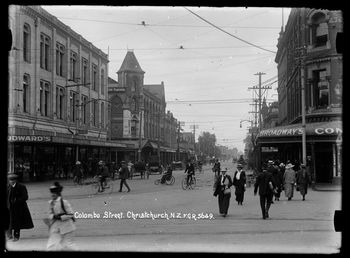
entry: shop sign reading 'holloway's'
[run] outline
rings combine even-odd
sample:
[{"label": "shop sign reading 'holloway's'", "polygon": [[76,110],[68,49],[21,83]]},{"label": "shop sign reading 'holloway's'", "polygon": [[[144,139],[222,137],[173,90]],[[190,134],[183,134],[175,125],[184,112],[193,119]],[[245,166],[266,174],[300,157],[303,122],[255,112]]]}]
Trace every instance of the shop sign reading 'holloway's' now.
[{"label": "shop sign reading 'holloway's'", "polygon": [[[302,128],[298,127],[298,128],[271,129],[263,130],[259,133],[259,137],[264,137],[283,136],[301,136],[303,131],[302,132]],[[323,127],[319,127],[315,128],[310,128],[309,131],[307,127],[306,131],[306,135],[327,135],[342,134],[342,129],[337,127],[334,128],[332,127],[327,128]]]},{"label": "shop sign reading 'holloway's'", "polygon": [[44,136],[26,135],[11,135],[13,136],[8,136],[8,141],[11,142],[49,142],[51,141],[51,137],[49,136]]}]

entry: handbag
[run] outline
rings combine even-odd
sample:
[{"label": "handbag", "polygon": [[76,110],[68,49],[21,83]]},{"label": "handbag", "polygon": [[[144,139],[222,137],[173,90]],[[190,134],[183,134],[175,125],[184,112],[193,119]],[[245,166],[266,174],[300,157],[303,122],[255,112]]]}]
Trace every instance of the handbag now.
[{"label": "handbag", "polygon": [[227,194],[231,194],[231,189],[230,188],[226,188],[224,191],[225,196]]}]

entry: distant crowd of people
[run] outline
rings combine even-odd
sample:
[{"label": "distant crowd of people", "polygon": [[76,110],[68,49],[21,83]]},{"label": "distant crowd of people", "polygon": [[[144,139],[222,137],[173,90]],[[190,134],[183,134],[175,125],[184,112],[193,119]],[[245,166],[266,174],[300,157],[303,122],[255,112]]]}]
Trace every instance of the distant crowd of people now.
[{"label": "distant crowd of people", "polygon": [[[298,162],[291,163],[289,160],[285,164],[277,160],[268,160],[263,165],[261,170],[256,177],[254,188],[254,195],[257,195],[259,190],[260,204],[263,219],[269,218],[269,210],[274,201],[279,201],[281,197],[281,194],[284,190],[287,200],[290,201],[294,196],[294,190],[299,191],[302,197],[302,201],[304,202],[308,191],[308,187],[312,184],[311,176],[305,165]],[[227,173],[227,169],[221,169],[219,160],[217,158],[212,169],[215,174],[214,178],[213,195],[218,197],[219,211],[220,214],[225,217],[227,216],[231,195],[231,187],[234,186],[236,199],[238,205],[243,205],[244,195],[246,187],[247,178],[242,164],[238,163],[237,168],[232,178]]]}]

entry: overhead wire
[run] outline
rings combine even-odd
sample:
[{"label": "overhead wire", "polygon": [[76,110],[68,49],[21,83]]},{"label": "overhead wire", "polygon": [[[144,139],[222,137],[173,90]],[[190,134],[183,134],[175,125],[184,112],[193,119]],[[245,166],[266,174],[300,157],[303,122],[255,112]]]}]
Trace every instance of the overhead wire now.
[{"label": "overhead wire", "polygon": [[255,47],[263,50],[266,51],[276,54],[277,52],[266,49],[261,47],[257,45],[240,38],[224,30],[212,23],[202,17],[185,7],[184,8],[200,19],[211,25],[221,31],[247,44],[251,45]]}]

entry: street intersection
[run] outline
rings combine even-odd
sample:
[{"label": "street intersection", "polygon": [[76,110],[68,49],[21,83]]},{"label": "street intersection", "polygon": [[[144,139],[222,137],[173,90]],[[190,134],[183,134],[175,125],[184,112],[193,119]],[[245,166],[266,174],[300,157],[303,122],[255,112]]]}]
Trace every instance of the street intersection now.
[{"label": "street intersection", "polygon": [[[194,190],[182,190],[181,181],[185,175],[183,170],[175,170],[173,174],[176,180],[173,185],[155,185],[154,182],[160,175],[151,175],[149,179],[142,179],[138,177],[127,181],[132,191],[119,193],[119,180],[115,180],[113,193],[93,195],[89,185],[75,186],[69,181],[60,182],[64,187],[62,195],[69,200],[75,212],[77,229],[75,233],[75,240],[79,250],[86,251],[183,252],[218,252],[259,253],[263,252],[276,253],[338,253],[341,246],[341,233],[334,230],[333,218],[335,210],[341,209],[341,191],[310,191],[303,202],[299,192],[294,192],[294,198],[290,201],[282,195],[280,201],[275,201],[270,210],[270,219],[262,221],[258,196],[253,195],[253,185],[247,189],[242,207],[236,204],[234,193],[231,198],[228,216],[224,218],[219,215],[217,198],[213,196],[212,188],[214,175],[209,164],[203,168],[203,173],[196,173],[197,185]],[[45,250],[48,233],[47,227],[42,221],[46,214],[50,197],[48,188],[52,182],[27,183],[29,197],[28,204],[34,223],[34,229],[21,231],[21,239],[17,242],[8,242],[6,247],[9,251],[26,250]],[[229,175],[233,176],[235,166],[230,162],[223,162],[221,167],[227,167]]]}]

